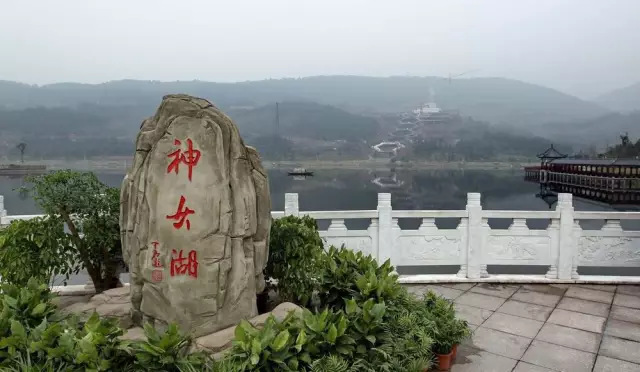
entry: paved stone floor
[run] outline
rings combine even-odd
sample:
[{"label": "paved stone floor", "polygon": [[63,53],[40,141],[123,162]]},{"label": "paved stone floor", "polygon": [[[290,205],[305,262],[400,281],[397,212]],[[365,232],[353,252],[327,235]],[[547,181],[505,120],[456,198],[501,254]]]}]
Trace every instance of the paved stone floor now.
[{"label": "paved stone floor", "polygon": [[550,372],[554,371],[577,372],[640,372],[640,285],[571,285],[565,284],[513,285],[474,284],[455,284],[419,285],[408,286],[410,292],[420,295],[431,289],[454,302],[459,315],[467,320],[474,331],[473,337],[460,347],[452,372]]}]

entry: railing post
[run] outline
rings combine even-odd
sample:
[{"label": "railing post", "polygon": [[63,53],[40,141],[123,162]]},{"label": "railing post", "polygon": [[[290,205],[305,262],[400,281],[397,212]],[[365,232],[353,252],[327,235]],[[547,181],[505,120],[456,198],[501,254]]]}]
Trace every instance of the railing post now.
[{"label": "railing post", "polygon": [[482,266],[484,262],[483,252],[484,238],[484,230],[482,218],[481,193],[467,193],[467,204],[466,208],[468,215],[467,235],[466,239],[467,243],[466,249],[467,269],[467,278],[472,279],[480,279],[483,275],[483,271]]},{"label": "railing post", "polygon": [[5,217],[7,216],[7,212],[4,207],[4,198],[1,194],[0,196],[0,218]]},{"label": "railing post", "polygon": [[378,204],[377,208],[379,220],[378,223],[378,248],[377,257],[380,263],[381,263],[392,257],[393,244],[392,221],[391,193],[378,193]]},{"label": "railing post", "polygon": [[577,270],[573,267],[578,265],[573,261],[576,256],[577,242],[574,236],[574,210],[572,202],[572,194],[560,193],[558,199],[557,209],[560,213],[558,255],[558,261],[557,265],[558,279],[563,280],[578,279]]},{"label": "railing post", "polygon": [[297,193],[285,193],[285,205],[284,210],[285,216],[299,216],[299,212],[298,195]]}]

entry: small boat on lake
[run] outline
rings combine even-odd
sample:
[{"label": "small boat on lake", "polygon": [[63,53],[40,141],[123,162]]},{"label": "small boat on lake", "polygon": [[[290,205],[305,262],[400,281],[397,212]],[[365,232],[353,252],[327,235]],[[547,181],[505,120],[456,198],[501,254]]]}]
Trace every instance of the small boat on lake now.
[{"label": "small boat on lake", "polygon": [[288,172],[288,175],[291,176],[313,176],[313,172],[309,171],[308,171],[304,168],[294,168],[293,171]]}]

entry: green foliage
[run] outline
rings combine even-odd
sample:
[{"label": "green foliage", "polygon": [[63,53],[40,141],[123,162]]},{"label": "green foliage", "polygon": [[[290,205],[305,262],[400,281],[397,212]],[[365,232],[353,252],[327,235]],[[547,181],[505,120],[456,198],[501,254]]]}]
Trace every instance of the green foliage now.
[{"label": "green foliage", "polygon": [[28,220],[15,220],[8,227],[0,230],[0,274],[2,281],[22,286],[26,286],[30,278],[36,278],[39,283],[49,283],[55,275],[65,276],[65,284],[70,275],[78,272],[78,268],[75,263],[76,257],[75,250],[68,235],[64,231],[64,224],[62,220],[54,216],[46,218],[36,218]]},{"label": "green foliage", "polygon": [[44,284],[39,285],[33,278],[25,288],[7,284],[2,286],[0,297],[0,371],[69,371],[73,372],[96,371],[156,371],[173,372],[212,371],[214,367],[213,360],[201,353],[189,353],[191,339],[180,334],[176,325],[170,325],[165,333],[160,334],[149,326],[145,327],[146,341],[128,341],[120,339],[124,332],[118,325],[118,319],[100,318],[96,312],[85,322],[81,324],[76,317],[64,317],[57,313],[53,302],[54,296]]},{"label": "green foliage", "polygon": [[212,369],[210,357],[202,353],[189,353],[192,342],[190,338],[185,336],[180,333],[177,325],[171,324],[163,334],[159,334],[151,325],[145,324],[144,329],[147,340],[130,344],[129,352],[134,356],[135,362],[127,369],[133,371],[146,371],[153,372],[157,371],[174,372],[184,372],[207,371]]},{"label": "green foliage", "polygon": [[321,259],[323,252],[323,242],[319,235],[316,221],[308,216],[300,217],[288,216],[273,221],[271,229],[269,247],[269,258],[265,272],[265,278],[278,280],[277,289],[281,298],[287,301],[291,301],[305,306],[310,300],[313,293],[317,286],[321,265]]},{"label": "green foliage", "polygon": [[436,335],[434,342],[434,352],[438,354],[447,354],[452,350],[453,346],[460,343],[469,336],[471,332],[466,321],[456,317],[455,310],[453,303],[431,291],[424,297],[424,302],[430,314],[430,318],[435,323]]},{"label": "green foliage", "polygon": [[243,320],[235,329],[235,339],[232,348],[225,361],[228,369],[239,372],[248,371],[263,371],[267,372],[278,371],[298,371],[306,364],[311,363],[311,356],[301,350],[306,344],[305,334],[301,332],[297,334],[291,334],[300,328],[293,326],[296,320],[296,315],[291,313],[281,322],[271,316],[266,320],[262,329],[256,328],[248,322]]},{"label": "green foliage", "polygon": [[[0,340],[11,334],[11,323],[13,320],[26,327],[34,327],[40,324],[44,320],[54,317],[55,313],[55,305],[51,302],[56,296],[50,290],[46,284],[39,284],[36,279],[30,279],[24,288],[22,285],[4,284],[0,287],[1,292],[0,299]],[[0,350],[3,350],[2,341],[0,341]]]},{"label": "green foliage", "polygon": [[268,318],[261,330],[244,321],[236,328],[234,345],[225,362],[235,371],[308,371],[313,369],[314,361],[334,355],[347,361],[376,358],[376,347],[382,344],[386,338],[383,328],[383,320],[385,313],[385,306],[369,300],[360,308],[353,300],[347,304],[346,311],[326,309],[315,314],[306,308],[302,314],[291,313],[282,321],[278,321],[273,317]]},{"label": "green foliage", "polygon": [[119,226],[119,189],[109,187],[100,182],[93,173],[81,173],[69,170],[62,170],[50,174],[29,178],[33,185],[33,190],[34,199],[47,214],[52,217],[61,218],[66,224],[70,232],[70,238],[76,249],[76,257],[82,268],[86,269],[93,282],[98,293],[119,285],[117,269],[122,257]]},{"label": "green foliage", "polygon": [[397,276],[394,272],[394,268],[388,259],[383,265],[378,265],[377,261],[369,255],[365,255],[361,252],[355,252],[351,249],[330,247],[323,261],[323,267],[318,296],[322,307],[342,308],[347,300],[352,298],[361,303],[373,298],[376,302],[386,302],[393,301],[401,292],[400,285],[397,281]]}]

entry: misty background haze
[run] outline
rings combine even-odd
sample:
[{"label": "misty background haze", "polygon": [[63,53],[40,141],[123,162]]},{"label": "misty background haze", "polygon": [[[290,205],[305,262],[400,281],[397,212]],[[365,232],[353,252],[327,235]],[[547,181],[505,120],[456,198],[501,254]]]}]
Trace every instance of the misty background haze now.
[{"label": "misty background haze", "polygon": [[[552,143],[569,155],[593,157],[637,157],[640,153],[640,1],[517,0],[389,1],[367,0],[339,1],[170,1],[166,0],[100,1],[67,0],[59,2],[43,1],[5,2],[0,12],[0,155],[3,162],[25,160],[130,158],[140,122],[155,111],[164,94],[183,93],[208,99],[233,119],[247,143],[257,148],[265,159],[273,161],[309,161],[377,160],[381,153],[393,164],[416,162],[530,162]],[[430,119],[414,113],[429,101],[443,111]],[[403,142],[399,151],[378,151],[373,145],[386,141]]]},{"label": "misty background haze", "polygon": [[633,0],[601,1],[557,0],[407,1],[350,0],[299,1],[287,0],[255,1],[136,0],[88,1],[81,0],[3,2],[0,14],[1,79],[37,84],[60,82],[97,83],[120,79],[161,80],[199,80],[225,82],[320,75],[413,76],[446,76],[478,68],[472,77],[504,77],[547,86],[582,98],[591,98],[640,80],[640,44],[638,28],[640,2]]}]

